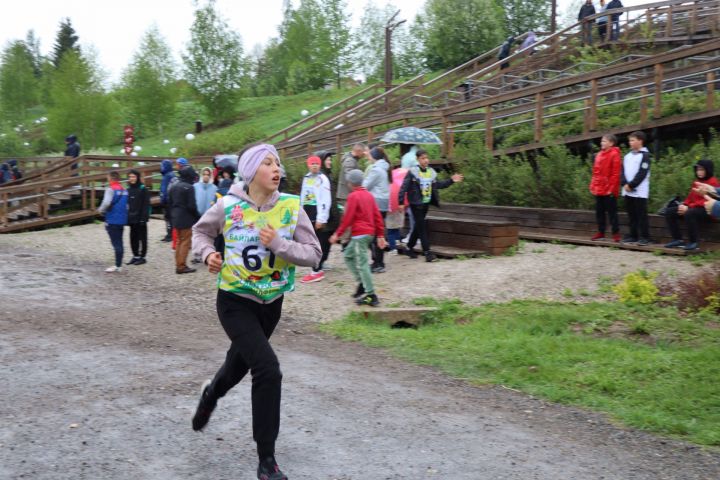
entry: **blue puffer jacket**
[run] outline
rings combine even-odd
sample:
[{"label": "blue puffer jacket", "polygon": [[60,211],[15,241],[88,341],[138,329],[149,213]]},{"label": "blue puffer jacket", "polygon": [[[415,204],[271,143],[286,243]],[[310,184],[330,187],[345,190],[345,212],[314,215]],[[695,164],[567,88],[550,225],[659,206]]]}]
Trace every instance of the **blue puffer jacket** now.
[{"label": "blue puffer jacket", "polygon": [[176,176],[173,171],[173,162],[168,159],[164,159],[161,163],[161,171],[162,177],[160,191],[161,197],[161,202],[164,206],[168,204],[168,188],[172,179]]},{"label": "blue puffer jacket", "polygon": [[128,220],[128,192],[118,183],[112,183],[109,188],[112,189],[113,194],[111,203],[105,214],[105,220],[108,225],[126,225]]}]

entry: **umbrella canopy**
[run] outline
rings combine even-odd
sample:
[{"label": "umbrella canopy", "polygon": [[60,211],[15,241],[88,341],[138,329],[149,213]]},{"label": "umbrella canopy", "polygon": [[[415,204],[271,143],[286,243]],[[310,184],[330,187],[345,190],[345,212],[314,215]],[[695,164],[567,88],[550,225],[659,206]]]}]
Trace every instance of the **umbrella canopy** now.
[{"label": "umbrella canopy", "polygon": [[231,167],[235,171],[237,170],[237,166],[239,157],[236,155],[229,154],[227,155],[218,155],[214,157],[215,163],[218,168],[223,169],[221,168]]},{"label": "umbrella canopy", "polygon": [[401,128],[395,129],[389,131],[384,134],[381,140],[388,143],[422,144],[442,144],[442,142],[438,136],[433,132],[415,127],[405,127]]}]

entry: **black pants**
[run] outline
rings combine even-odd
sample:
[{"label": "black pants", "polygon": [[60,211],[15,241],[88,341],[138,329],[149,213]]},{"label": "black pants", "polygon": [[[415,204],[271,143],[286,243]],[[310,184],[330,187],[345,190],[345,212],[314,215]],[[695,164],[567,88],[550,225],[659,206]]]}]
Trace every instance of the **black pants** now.
[{"label": "black pants", "polygon": [[606,40],[607,26],[607,22],[603,23],[597,23],[598,37],[599,35],[600,42],[602,42]]},{"label": "black pants", "polygon": [[629,218],[630,236],[635,239],[649,239],[649,233],[647,209],[647,199],[628,196],[624,197]]},{"label": "black pants", "polygon": [[106,231],[108,232],[114,252],[115,256],[115,267],[121,267],[124,252],[123,243],[123,232],[124,226],[120,225],[106,224]]},{"label": "black pants", "polygon": [[147,224],[145,223],[130,224],[130,240],[132,252],[134,257],[145,257],[147,253]]},{"label": "black pants", "polygon": [[270,304],[262,304],[219,289],[217,299],[217,312],[223,328],[231,341],[224,363],[215,376],[210,387],[211,394],[216,398],[221,398],[232,388],[240,382],[249,371],[252,376],[252,394],[253,437],[256,442],[260,458],[266,458],[274,455],[275,442],[279,431],[282,375],[277,357],[270,344],[269,340],[280,318],[283,300],[283,296]]},{"label": "black pants", "polygon": [[170,239],[172,236],[172,231],[171,218],[170,209],[169,205],[165,205],[164,208],[164,217],[166,225],[166,238]]},{"label": "black pants", "polygon": [[606,214],[610,221],[612,233],[615,234],[619,233],[619,225],[617,207],[617,201],[614,195],[610,195],[606,196],[595,196],[596,200],[596,218],[599,232],[604,234],[606,229]]},{"label": "black pants", "polygon": [[330,241],[329,240],[331,236],[333,231],[326,226],[321,230],[316,230],[315,232],[320,244],[322,252],[322,256],[319,264],[315,267],[313,269],[314,272],[318,272],[323,270],[323,266],[329,255],[331,247]]},{"label": "black pants", "polygon": [[[371,250],[373,262],[373,266],[378,267],[385,267],[384,260],[384,249],[379,248],[377,236],[371,245]],[[380,212],[384,223],[385,217],[386,219],[387,212]]]},{"label": "black pants", "polygon": [[428,211],[428,204],[423,204],[421,205],[412,205],[410,206],[414,219],[414,226],[407,244],[408,249],[412,250],[416,244],[419,237],[423,252],[427,254],[430,250],[430,246],[427,231],[427,226],[425,218]]},{"label": "black pants", "polygon": [[[689,243],[695,243],[699,241],[699,224],[710,219],[704,207],[694,207],[688,209],[682,217],[684,217],[688,232]],[[680,214],[679,216],[677,208],[670,208],[666,214],[666,221],[669,229],[674,240],[681,240],[682,236],[679,224]]]}]

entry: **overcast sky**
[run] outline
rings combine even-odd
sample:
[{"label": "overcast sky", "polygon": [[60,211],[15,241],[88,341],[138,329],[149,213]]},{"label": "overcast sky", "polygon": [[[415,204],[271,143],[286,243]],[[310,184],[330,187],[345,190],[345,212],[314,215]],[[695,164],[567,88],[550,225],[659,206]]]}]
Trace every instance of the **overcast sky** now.
[{"label": "overcast sky", "polygon": [[[0,45],[4,47],[11,40],[24,39],[28,30],[33,29],[41,42],[41,52],[47,55],[51,50],[62,18],[69,17],[83,47],[93,46],[98,53],[100,63],[113,80],[117,79],[137,48],[144,32],[155,22],[178,59],[188,40],[194,9],[192,0],[15,0],[3,2],[3,24],[0,30]],[[217,8],[230,25],[240,33],[246,52],[250,52],[255,44],[264,44],[271,38],[277,36],[277,28],[282,20],[282,0],[261,0],[257,2],[245,0],[216,0]],[[401,9],[401,18],[412,20],[423,4],[425,0],[392,0],[392,4]],[[346,0],[351,11],[353,24],[358,25],[368,0]],[[574,0],[559,0],[560,10],[571,4]],[[624,0],[626,6],[644,3],[640,0]],[[375,5],[385,5],[385,0],[374,0]]]}]

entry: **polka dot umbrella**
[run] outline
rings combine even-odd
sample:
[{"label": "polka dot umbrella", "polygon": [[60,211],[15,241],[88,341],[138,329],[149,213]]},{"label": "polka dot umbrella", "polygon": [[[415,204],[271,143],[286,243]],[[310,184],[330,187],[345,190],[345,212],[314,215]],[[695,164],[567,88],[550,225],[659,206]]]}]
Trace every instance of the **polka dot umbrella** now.
[{"label": "polka dot umbrella", "polygon": [[442,144],[441,139],[433,132],[415,127],[403,127],[387,131],[380,140],[389,143],[420,144]]}]

